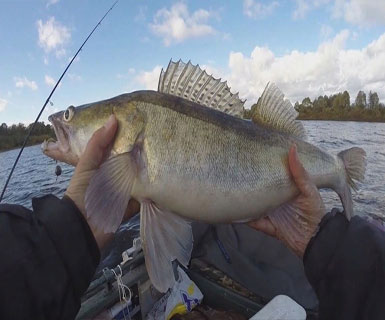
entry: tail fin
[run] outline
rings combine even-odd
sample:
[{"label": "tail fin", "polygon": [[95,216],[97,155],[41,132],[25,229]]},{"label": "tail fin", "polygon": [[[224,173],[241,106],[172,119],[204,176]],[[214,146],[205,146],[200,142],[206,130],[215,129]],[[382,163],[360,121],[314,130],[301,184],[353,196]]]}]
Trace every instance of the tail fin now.
[{"label": "tail fin", "polygon": [[342,161],[344,165],[345,169],[346,182],[340,192],[338,192],[341,200],[344,207],[345,213],[349,220],[353,214],[351,189],[357,191],[358,189],[356,182],[359,181],[363,181],[364,179],[366,167],[366,153],[362,148],[354,147],[343,151],[338,154],[338,156]]}]

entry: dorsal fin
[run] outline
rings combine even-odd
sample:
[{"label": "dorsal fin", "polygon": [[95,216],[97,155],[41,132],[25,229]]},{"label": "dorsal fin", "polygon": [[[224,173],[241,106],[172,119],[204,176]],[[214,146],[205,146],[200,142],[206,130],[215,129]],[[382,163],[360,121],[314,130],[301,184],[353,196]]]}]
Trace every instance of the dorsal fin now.
[{"label": "dorsal fin", "polygon": [[252,121],[258,125],[279,131],[302,139],[306,139],[305,130],[301,122],[296,120],[298,114],[288,99],[284,99],[284,95],[276,85],[268,83],[264,91],[259,99],[255,109],[252,115]]},{"label": "dorsal fin", "polygon": [[225,81],[221,82],[221,79],[216,79],[208,74],[197,65],[192,65],[190,61],[186,64],[180,60],[176,63],[171,60],[166,70],[162,69],[159,80],[158,87],[158,92],[166,93],[181,97],[213,109],[219,110],[234,116],[243,117],[244,106],[244,102],[239,99],[238,94],[233,94]]}]

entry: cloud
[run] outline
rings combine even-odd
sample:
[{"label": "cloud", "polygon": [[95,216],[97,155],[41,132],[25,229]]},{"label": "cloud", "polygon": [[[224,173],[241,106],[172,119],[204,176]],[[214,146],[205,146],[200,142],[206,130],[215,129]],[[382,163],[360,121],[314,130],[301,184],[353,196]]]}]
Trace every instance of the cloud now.
[{"label": "cloud", "polygon": [[333,33],[333,28],[331,26],[327,25],[322,25],[320,30],[320,34],[321,38],[326,39],[328,39]]},{"label": "cloud", "polygon": [[368,92],[370,90],[376,91],[379,95],[381,100],[385,100],[385,52],[385,33],[377,39],[362,49],[345,49],[345,42],[350,36],[349,30],[343,30],[333,38],[320,44],[316,51],[305,52],[294,50],[284,56],[277,56],[267,47],[256,46],[249,57],[240,52],[231,52],[229,56],[229,73],[226,77],[233,91],[240,91],[240,97],[248,99],[247,106],[255,103],[269,81],[275,82],[292,102],[300,101],[307,96],[314,98],[320,95],[329,95],[346,90],[350,93],[353,101],[359,89]]},{"label": "cloud", "polygon": [[180,2],[173,5],[170,10],[163,8],[158,11],[155,15],[153,21],[150,25],[150,28],[154,34],[162,38],[165,45],[168,46],[173,42],[178,43],[189,38],[200,37],[215,34],[216,32],[213,27],[206,23],[213,14],[206,10],[200,9],[190,14],[190,13],[185,3]]},{"label": "cloud", "polygon": [[8,103],[8,101],[4,99],[0,98],[0,112],[4,111]]},{"label": "cloud", "polygon": [[45,82],[48,86],[53,87],[55,86],[56,82],[53,78],[47,75],[45,75]]},{"label": "cloud", "polygon": [[55,4],[59,2],[59,0],[48,0],[47,3],[47,8],[50,6]]},{"label": "cloud", "polygon": [[[309,11],[331,3],[330,8],[329,8],[334,18],[343,18],[346,22],[364,27],[375,25],[385,25],[385,2],[376,0],[294,0],[296,7],[292,14],[294,19],[303,19]],[[247,0],[252,1],[254,0]]]},{"label": "cloud", "polygon": [[123,79],[132,78],[132,76],[136,74],[136,69],[131,67],[130,67],[127,72],[128,73],[120,73],[116,75],[116,78],[119,79]]},{"label": "cloud", "polygon": [[135,81],[142,85],[145,89],[150,90],[157,90],[160,73],[162,69],[162,67],[158,65],[157,65],[150,71],[143,71],[138,74],[139,75],[135,77]]},{"label": "cloud", "polygon": [[353,24],[362,26],[377,25],[385,25],[385,2],[376,0],[335,0],[334,10],[334,16],[338,18],[342,18],[346,21]]},{"label": "cloud", "polygon": [[54,51],[57,57],[65,56],[65,46],[71,38],[71,34],[68,28],[56,21],[54,17],[50,17],[46,22],[39,20],[37,22],[39,40],[38,42],[40,47],[42,47],[46,53]]},{"label": "cloud", "polygon": [[82,81],[82,77],[79,75],[73,73],[69,73],[68,76],[69,79],[73,81],[78,81],[76,82],[81,81]]},{"label": "cloud", "polygon": [[296,2],[296,7],[292,15],[294,19],[303,19],[307,13],[311,10],[315,8],[317,8],[330,2],[332,0],[294,0],[295,4]]},{"label": "cloud", "polygon": [[245,15],[251,18],[257,19],[258,18],[262,18],[271,14],[274,10],[280,4],[276,1],[273,1],[268,4],[264,4],[260,2],[258,2],[254,0],[244,0],[243,5],[243,11]]},{"label": "cloud", "polygon": [[295,0],[297,6],[293,13],[293,18],[295,19],[299,19],[304,18],[305,14],[309,11],[310,8],[309,1],[303,0]]},{"label": "cloud", "polygon": [[27,87],[34,91],[38,89],[38,87],[35,81],[28,80],[25,76],[23,77],[14,77],[15,85],[18,88],[22,88]]},{"label": "cloud", "polygon": [[138,11],[136,15],[135,16],[134,21],[139,23],[145,22],[146,18],[147,10],[148,12],[148,7],[146,6],[140,6]]}]

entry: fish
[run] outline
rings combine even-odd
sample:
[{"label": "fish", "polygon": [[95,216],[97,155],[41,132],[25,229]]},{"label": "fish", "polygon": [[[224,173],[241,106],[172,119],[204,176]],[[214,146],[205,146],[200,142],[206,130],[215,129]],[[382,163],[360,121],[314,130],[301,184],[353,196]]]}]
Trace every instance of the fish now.
[{"label": "fish", "polygon": [[357,190],[357,182],[363,181],[365,173],[365,150],[355,147],[332,155],[307,141],[303,124],[296,119],[297,113],[290,102],[275,84],[268,83],[257,104],[252,121],[243,119],[244,103],[237,94],[232,93],[226,82],[209,75],[197,65],[171,60],[166,70],[161,71],[157,91],[145,90],[120,95],[113,98],[76,107],[72,106],[49,117],[56,134],[57,142],[43,143],[43,152],[53,158],[57,157],[58,150],[65,153],[69,163],[81,155],[94,131],[103,126],[112,113],[116,116],[119,126],[109,157],[94,174],[86,191],[85,202],[87,220],[93,227],[106,232],[115,232],[119,227],[129,200],[136,199],[140,204],[140,231],[146,266],[151,282],[158,291],[165,292],[172,287],[175,281],[172,265],[174,260],[186,267],[189,263],[193,242],[191,221],[202,221],[210,224],[223,223],[242,223],[268,216],[277,224],[290,228],[287,222],[295,213],[287,203],[300,194],[291,177],[288,165],[288,150],[295,143],[301,162],[318,188],[331,188],[339,195],[347,218],[353,215],[352,190]]}]

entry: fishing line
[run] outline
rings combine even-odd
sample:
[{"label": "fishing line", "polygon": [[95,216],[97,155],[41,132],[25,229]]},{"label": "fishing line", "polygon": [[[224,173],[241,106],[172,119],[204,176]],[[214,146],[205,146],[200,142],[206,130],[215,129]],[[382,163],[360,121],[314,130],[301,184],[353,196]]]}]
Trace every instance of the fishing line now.
[{"label": "fishing line", "polygon": [[116,0],[113,5],[109,8],[102,18],[100,19],[96,25],[89,34],[75,54],[65,69],[46,100],[44,104],[35,121],[29,131],[25,139],[18,155],[16,159],[9,175],[0,196],[0,203],[2,200],[5,192],[12,175],[22,153],[33,130],[34,130],[35,126],[44,110],[47,104],[49,103],[52,96],[64,76],[69,68],[88,40],[99,26],[104,19],[120,0]]}]

